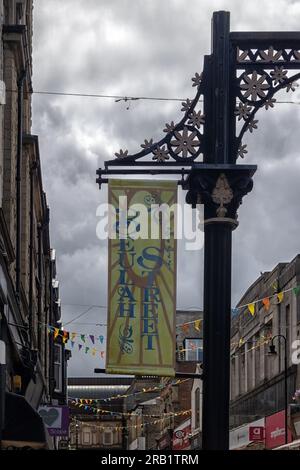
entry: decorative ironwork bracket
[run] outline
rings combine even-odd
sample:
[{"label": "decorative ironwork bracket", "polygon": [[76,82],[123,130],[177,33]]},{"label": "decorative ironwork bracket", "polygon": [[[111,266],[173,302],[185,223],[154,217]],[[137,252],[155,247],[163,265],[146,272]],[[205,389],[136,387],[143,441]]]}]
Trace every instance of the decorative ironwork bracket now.
[{"label": "decorative ironwork bracket", "polygon": [[178,184],[183,184],[184,178],[195,163],[235,163],[238,157],[242,158],[248,153],[247,146],[242,140],[247,132],[252,133],[257,129],[258,119],[255,119],[258,111],[263,108],[267,110],[274,107],[276,101],[274,97],[280,90],[295,91],[300,76],[300,72],[292,74],[292,70],[300,70],[300,32],[288,33],[274,32],[266,33],[231,32],[216,20],[214,26],[215,30],[212,55],[205,56],[203,74],[196,73],[192,79],[193,85],[197,90],[195,97],[192,101],[188,99],[182,103],[183,118],[176,124],[173,122],[165,124],[163,131],[166,135],[155,143],[152,138],[141,144],[142,151],[130,155],[126,149],[115,153],[116,158],[105,162],[104,169],[98,169],[96,182],[100,185],[108,182],[108,176],[113,175],[145,174],[152,175],[159,174],[178,175],[181,179]]}]

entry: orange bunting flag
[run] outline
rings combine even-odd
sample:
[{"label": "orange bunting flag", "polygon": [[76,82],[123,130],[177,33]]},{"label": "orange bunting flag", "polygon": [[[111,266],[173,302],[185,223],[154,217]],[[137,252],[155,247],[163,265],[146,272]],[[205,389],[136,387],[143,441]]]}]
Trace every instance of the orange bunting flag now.
[{"label": "orange bunting flag", "polygon": [[248,304],[248,308],[250,313],[251,313],[252,316],[254,316],[255,312],[255,303],[250,303],[252,304]]},{"label": "orange bunting flag", "polygon": [[281,303],[284,297],[284,292],[280,292],[277,294],[278,302],[279,303]]},{"label": "orange bunting flag", "polygon": [[55,328],[54,331],[54,336],[53,334],[54,337],[54,341],[56,339],[59,334],[59,330],[60,332],[59,328]]},{"label": "orange bunting flag", "polygon": [[72,332],[71,335],[71,340],[74,341],[77,335],[77,333],[76,332]]},{"label": "orange bunting flag", "polygon": [[201,331],[201,328],[202,320],[198,319],[200,320],[196,320],[194,326],[195,330],[200,331]]},{"label": "orange bunting flag", "polygon": [[262,302],[266,310],[268,310],[270,307],[270,299],[267,297],[263,299]]},{"label": "orange bunting flag", "polygon": [[62,340],[64,344],[69,340],[69,332],[67,331],[62,331]]},{"label": "orange bunting flag", "polygon": [[185,323],[187,324],[183,324],[181,327],[182,331],[187,334],[188,332],[189,334],[189,324]]}]

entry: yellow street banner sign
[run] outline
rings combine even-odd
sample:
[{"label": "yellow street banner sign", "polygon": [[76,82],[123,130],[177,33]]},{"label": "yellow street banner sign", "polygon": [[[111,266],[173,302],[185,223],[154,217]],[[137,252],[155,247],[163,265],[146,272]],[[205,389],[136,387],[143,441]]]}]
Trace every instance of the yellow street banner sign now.
[{"label": "yellow street banner sign", "polygon": [[172,206],[176,207],[177,199],[177,183],[173,181],[159,181],[109,180],[109,225],[110,229],[108,271],[108,310],[106,372],[146,375],[175,376],[175,346],[176,278],[176,242],[175,231],[176,211]]}]

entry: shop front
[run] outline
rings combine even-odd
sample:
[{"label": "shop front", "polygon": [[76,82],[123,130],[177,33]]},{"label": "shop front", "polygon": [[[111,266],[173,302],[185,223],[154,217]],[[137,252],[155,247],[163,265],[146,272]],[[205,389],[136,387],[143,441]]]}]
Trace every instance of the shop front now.
[{"label": "shop front", "polygon": [[265,434],[265,419],[264,418],[257,420],[238,427],[230,431],[230,450],[253,449],[260,449],[264,448]]}]

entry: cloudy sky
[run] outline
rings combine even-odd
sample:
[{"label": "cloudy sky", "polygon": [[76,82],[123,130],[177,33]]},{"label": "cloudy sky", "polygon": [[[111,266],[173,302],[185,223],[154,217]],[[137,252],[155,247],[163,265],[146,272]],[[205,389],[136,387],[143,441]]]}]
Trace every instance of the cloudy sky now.
[{"label": "cloudy sky", "polygon": [[[231,11],[231,30],[299,30],[300,2],[290,0],[254,0],[250,2],[211,0],[66,0],[36,0],[34,10],[34,90],[74,93],[181,98],[193,98],[195,89],[191,87],[191,77],[202,70],[203,55],[210,53],[210,24],[213,11],[221,10]],[[56,251],[64,322],[70,322],[69,330],[105,335],[105,327],[95,325],[106,321],[107,244],[96,238],[96,207],[107,198],[107,187],[99,191],[95,181],[95,170],[121,148],[129,149],[129,153],[135,153],[145,138],[160,139],[166,122],[181,119],[180,102],[172,101],[166,102],[143,100],[127,103],[106,99],[35,94],[33,101],[33,133],[39,134],[44,183],[51,212],[51,242]],[[289,261],[299,252],[299,184],[300,156],[298,151],[300,106],[291,104],[278,104],[273,111],[261,112],[259,128],[247,141],[249,148],[246,162],[258,164],[254,190],[245,200],[239,211],[240,228],[234,232],[233,263],[233,303],[237,300],[262,271],[272,269],[278,262]],[[179,251],[178,287],[177,308],[202,307],[202,253],[185,252],[182,246]],[[70,375],[92,375],[94,367],[104,367],[103,361],[74,352],[69,371]],[[288,99],[300,102],[300,91],[296,90]],[[88,313],[79,318],[74,318],[89,309]]]}]

